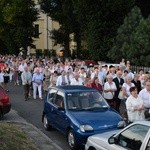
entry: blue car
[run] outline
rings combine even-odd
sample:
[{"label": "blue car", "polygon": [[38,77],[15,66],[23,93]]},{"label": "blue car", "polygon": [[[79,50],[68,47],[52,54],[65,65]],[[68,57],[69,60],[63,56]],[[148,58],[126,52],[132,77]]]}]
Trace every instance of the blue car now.
[{"label": "blue car", "polygon": [[125,123],[120,115],[112,108],[111,108],[99,92],[95,89],[83,86],[59,86],[57,87],[52,87],[50,88],[44,101],[44,107],[42,119],[44,126],[45,130],[49,130],[54,127],[55,128],[63,133],[67,135],[67,141],[69,145],[72,150],[77,150],[79,146],[82,147],[85,145],[88,137],[95,134],[113,130],[124,127]]}]

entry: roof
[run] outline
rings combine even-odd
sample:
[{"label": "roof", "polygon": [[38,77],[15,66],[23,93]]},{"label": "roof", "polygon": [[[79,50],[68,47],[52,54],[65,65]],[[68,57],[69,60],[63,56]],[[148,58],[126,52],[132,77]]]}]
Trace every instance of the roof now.
[{"label": "roof", "polygon": [[88,91],[97,91],[95,89],[88,87],[80,85],[68,85],[64,86],[56,86],[55,88],[62,90],[68,93],[69,92],[75,92]]},{"label": "roof", "polygon": [[144,120],[146,121],[136,121],[133,123],[137,124],[140,124],[148,126],[150,126],[150,121]]}]

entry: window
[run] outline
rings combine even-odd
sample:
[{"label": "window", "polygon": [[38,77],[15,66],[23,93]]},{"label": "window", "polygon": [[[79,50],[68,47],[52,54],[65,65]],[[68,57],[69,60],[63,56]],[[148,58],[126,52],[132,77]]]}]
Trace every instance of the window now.
[{"label": "window", "polygon": [[68,93],[66,97],[67,97],[67,103],[68,109],[69,109],[72,110],[70,109],[76,110],[74,109],[78,110],[83,109],[93,108],[91,107],[96,108],[106,108],[107,106],[107,104],[104,99],[99,92],[93,92],[89,91],[91,92],[78,92]]},{"label": "window", "polygon": [[39,25],[37,24],[35,24],[34,36],[35,38],[39,38]]},{"label": "window", "polygon": [[54,101],[57,90],[55,89],[50,89],[48,96],[48,101],[53,103]]},{"label": "window", "polygon": [[54,104],[58,106],[56,107],[60,107],[64,108],[64,94],[62,92],[58,91],[57,95],[56,93],[56,98],[54,103],[56,103]]},{"label": "window", "polygon": [[139,150],[144,139],[149,129],[149,127],[144,125],[136,124],[138,125],[134,125],[129,128],[121,133],[118,138],[118,139],[117,143],[121,146],[130,150]]}]

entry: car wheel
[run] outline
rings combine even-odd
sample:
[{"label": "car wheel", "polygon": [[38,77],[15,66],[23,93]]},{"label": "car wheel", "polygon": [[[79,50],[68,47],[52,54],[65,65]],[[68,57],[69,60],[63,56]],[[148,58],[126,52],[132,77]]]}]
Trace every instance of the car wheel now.
[{"label": "car wheel", "polygon": [[53,127],[49,125],[48,120],[46,115],[44,115],[43,122],[43,123],[45,130],[49,130]]},{"label": "car wheel", "polygon": [[69,130],[67,136],[67,140],[69,147],[73,150],[77,150],[78,148],[78,146],[75,139],[75,134],[74,136],[73,130]]}]

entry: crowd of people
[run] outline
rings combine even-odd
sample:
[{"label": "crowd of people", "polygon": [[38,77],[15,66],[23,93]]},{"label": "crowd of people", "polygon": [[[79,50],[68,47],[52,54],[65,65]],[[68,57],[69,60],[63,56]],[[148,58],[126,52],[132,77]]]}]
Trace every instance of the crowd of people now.
[{"label": "crowd of people", "polygon": [[[130,63],[128,60],[125,64],[125,61],[120,62],[120,65],[115,66],[111,65],[109,66],[100,64],[96,65],[91,64],[87,65],[84,60],[72,60],[66,59],[65,62],[55,61],[47,57],[43,58],[37,58],[33,56],[27,57],[25,60],[21,57],[7,55],[7,56],[0,55],[0,84],[8,93],[9,89],[8,83],[13,82],[14,86],[23,85],[24,89],[24,95],[26,102],[32,94],[34,99],[37,99],[37,94],[39,99],[43,99],[44,92],[48,91],[48,88],[52,86],[71,85],[81,85],[91,87],[97,89],[101,93],[108,103],[118,111],[122,116],[126,111],[129,122],[133,122],[137,120],[144,120],[150,116],[150,72],[145,72],[141,69],[138,73],[134,73],[131,69]],[[120,111],[120,106],[123,101],[126,109]],[[118,96],[122,93],[122,97]]]}]

